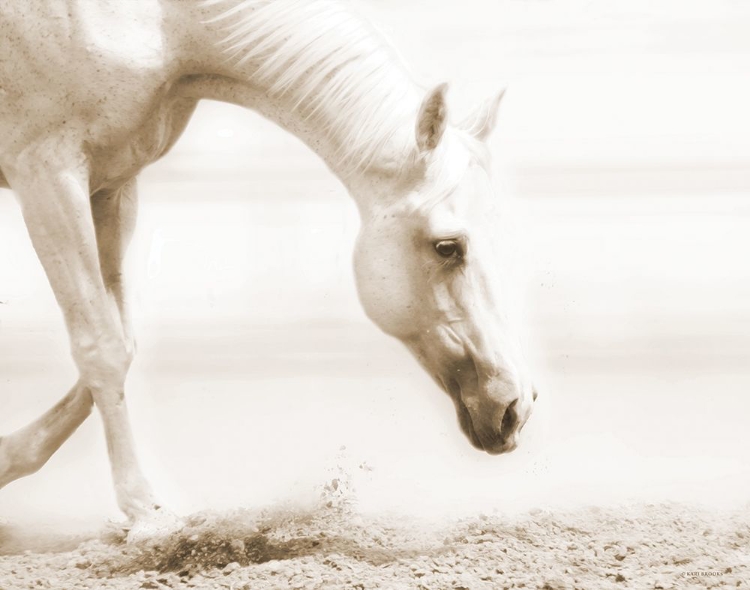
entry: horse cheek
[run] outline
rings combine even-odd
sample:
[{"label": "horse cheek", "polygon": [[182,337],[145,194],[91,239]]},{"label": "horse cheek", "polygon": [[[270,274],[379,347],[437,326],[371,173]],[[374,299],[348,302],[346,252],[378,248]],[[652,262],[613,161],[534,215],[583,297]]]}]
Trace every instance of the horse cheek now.
[{"label": "horse cheek", "polygon": [[404,258],[391,248],[385,247],[369,247],[360,241],[355,251],[355,274],[359,298],[366,314],[378,327],[386,333],[399,338],[405,338],[413,334],[417,324],[415,318],[418,307],[416,300],[413,277],[405,263]]}]

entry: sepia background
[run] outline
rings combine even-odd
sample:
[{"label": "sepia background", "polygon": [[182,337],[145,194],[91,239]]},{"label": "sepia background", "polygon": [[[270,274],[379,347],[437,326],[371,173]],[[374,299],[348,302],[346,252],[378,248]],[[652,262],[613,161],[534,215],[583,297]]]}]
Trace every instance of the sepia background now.
[{"label": "sepia background", "polygon": [[[493,146],[497,181],[513,225],[507,244],[518,254],[527,309],[531,358],[542,395],[518,451],[493,458],[476,452],[459,432],[452,405],[397,342],[380,333],[361,312],[352,281],[351,252],[358,225],[355,207],[337,181],[299,141],[250,111],[204,102],[175,150],[141,176],[141,218],[128,260],[140,346],[127,391],[140,456],[160,496],[178,511],[310,500],[330,474],[349,474],[362,508],[427,514],[525,509],[531,506],[669,499],[730,507],[748,499],[750,435],[750,127],[750,5],[742,0],[660,1],[471,0],[429,3],[370,0],[362,9],[375,17],[426,86],[449,79],[456,118],[500,86],[508,85]],[[62,322],[10,191],[0,195],[0,433],[25,425],[58,400],[75,380]],[[90,418],[40,473],[12,484],[0,492],[0,516],[22,522],[100,522],[103,516],[117,518],[100,419]]]}]

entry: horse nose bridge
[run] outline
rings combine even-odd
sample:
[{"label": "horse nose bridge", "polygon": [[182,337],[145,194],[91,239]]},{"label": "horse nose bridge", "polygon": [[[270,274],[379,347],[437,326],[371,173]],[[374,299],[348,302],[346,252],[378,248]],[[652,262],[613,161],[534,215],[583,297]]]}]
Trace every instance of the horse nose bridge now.
[{"label": "horse nose bridge", "polygon": [[493,400],[508,405],[518,398],[523,388],[518,371],[512,362],[499,356],[494,356],[479,355],[472,358],[479,393],[483,393]]},{"label": "horse nose bridge", "polygon": [[516,345],[513,334],[504,330],[502,322],[487,321],[474,323],[473,329],[469,330],[465,342],[466,352],[470,357],[479,382],[487,386],[494,382],[512,388],[522,388],[525,375],[525,362],[523,357],[522,348]]}]

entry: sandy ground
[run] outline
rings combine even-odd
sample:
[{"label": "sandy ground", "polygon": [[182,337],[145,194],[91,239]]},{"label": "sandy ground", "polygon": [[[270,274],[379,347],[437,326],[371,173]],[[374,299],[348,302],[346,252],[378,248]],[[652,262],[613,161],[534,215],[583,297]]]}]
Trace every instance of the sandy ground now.
[{"label": "sandy ground", "polygon": [[188,517],[184,530],[158,542],[126,544],[123,530],[113,527],[84,538],[36,535],[26,529],[0,528],[0,586],[3,590],[40,589],[211,589],[252,590],[285,588],[300,589],[480,589],[525,588],[543,590],[623,588],[747,588],[750,580],[750,511],[711,512],[675,504],[645,504],[609,509],[594,508],[553,512],[538,510],[512,517],[494,513],[440,524],[392,516],[361,516],[336,494],[337,481],[332,481],[319,506],[305,509],[278,508],[259,512],[203,513]]},{"label": "sandy ground", "polygon": [[[0,589],[151,588],[499,589],[748,587],[749,516],[736,502],[746,502],[750,342],[747,179],[747,17],[719,2],[661,3],[655,12],[647,2],[504,2],[497,18],[487,19],[489,0],[472,0],[425,11],[420,3],[375,2],[398,46],[428,83],[452,80],[456,114],[510,79],[496,151],[511,193],[522,195],[528,210],[525,236],[533,253],[528,305],[546,369],[539,370],[550,426],[538,407],[522,449],[502,459],[480,456],[460,437],[450,404],[398,345],[385,340],[363,319],[351,278],[351,249],[358,226],[354,205],[304,146],[255,115],[224,105],[205,103],[174,153],[144,174],[142,215],[130,255],[140,353],[130,377],[128,397],[144,466],[164,498],[180,513],[191,514],[183,531],[155,546],[129,546],[117,526],[81,535],[79,526],[40,526],[60,514],[99,524],[115,512],[100,421],[90,419],[37,476],[15,482],[0,495]],[[59,314],[11,197],[3,192],[0,207],[0,257],[0,433],[19,428],[54,404],[74,378]],[[354,510],[340,478],[330,479],[321,503],[289,509],[285,503],[305,494],[342,443],[376,467]],[[563,494],[601,508],[548,508],[547,501]],[[443,505],[465,504],[464,518],[439,516]],[[636,495],[639,501],[614,509],[609,499]],[[231,511],[237,506],[272,506],[263,512]]]}]

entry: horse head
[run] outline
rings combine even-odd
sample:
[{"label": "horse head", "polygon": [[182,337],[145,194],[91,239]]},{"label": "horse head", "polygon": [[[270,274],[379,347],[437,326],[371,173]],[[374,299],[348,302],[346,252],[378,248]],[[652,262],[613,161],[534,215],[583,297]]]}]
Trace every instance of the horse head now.
[{"label": "horse head", "polygon": [[498,222],[503,212],[491,184],[486,140],[493,128],[502,93],[482,105],[468,121],[454,127],[448,123],[444,84],[427,94],[417,115],[413,146],[405,164],[399,166],[399,172],[376,170],[364,175],[355,188],[362,220],[354,261],[359,297],[368,317],[385,332],[401,340],[454,401],[461,428],[474,446],[493,455],[510,451],[517,447],[520,431],[529,417],[536,397],[517,332],[513,327],[512,311],[507,308],[507,290],[501,268],[503,236]]}]

